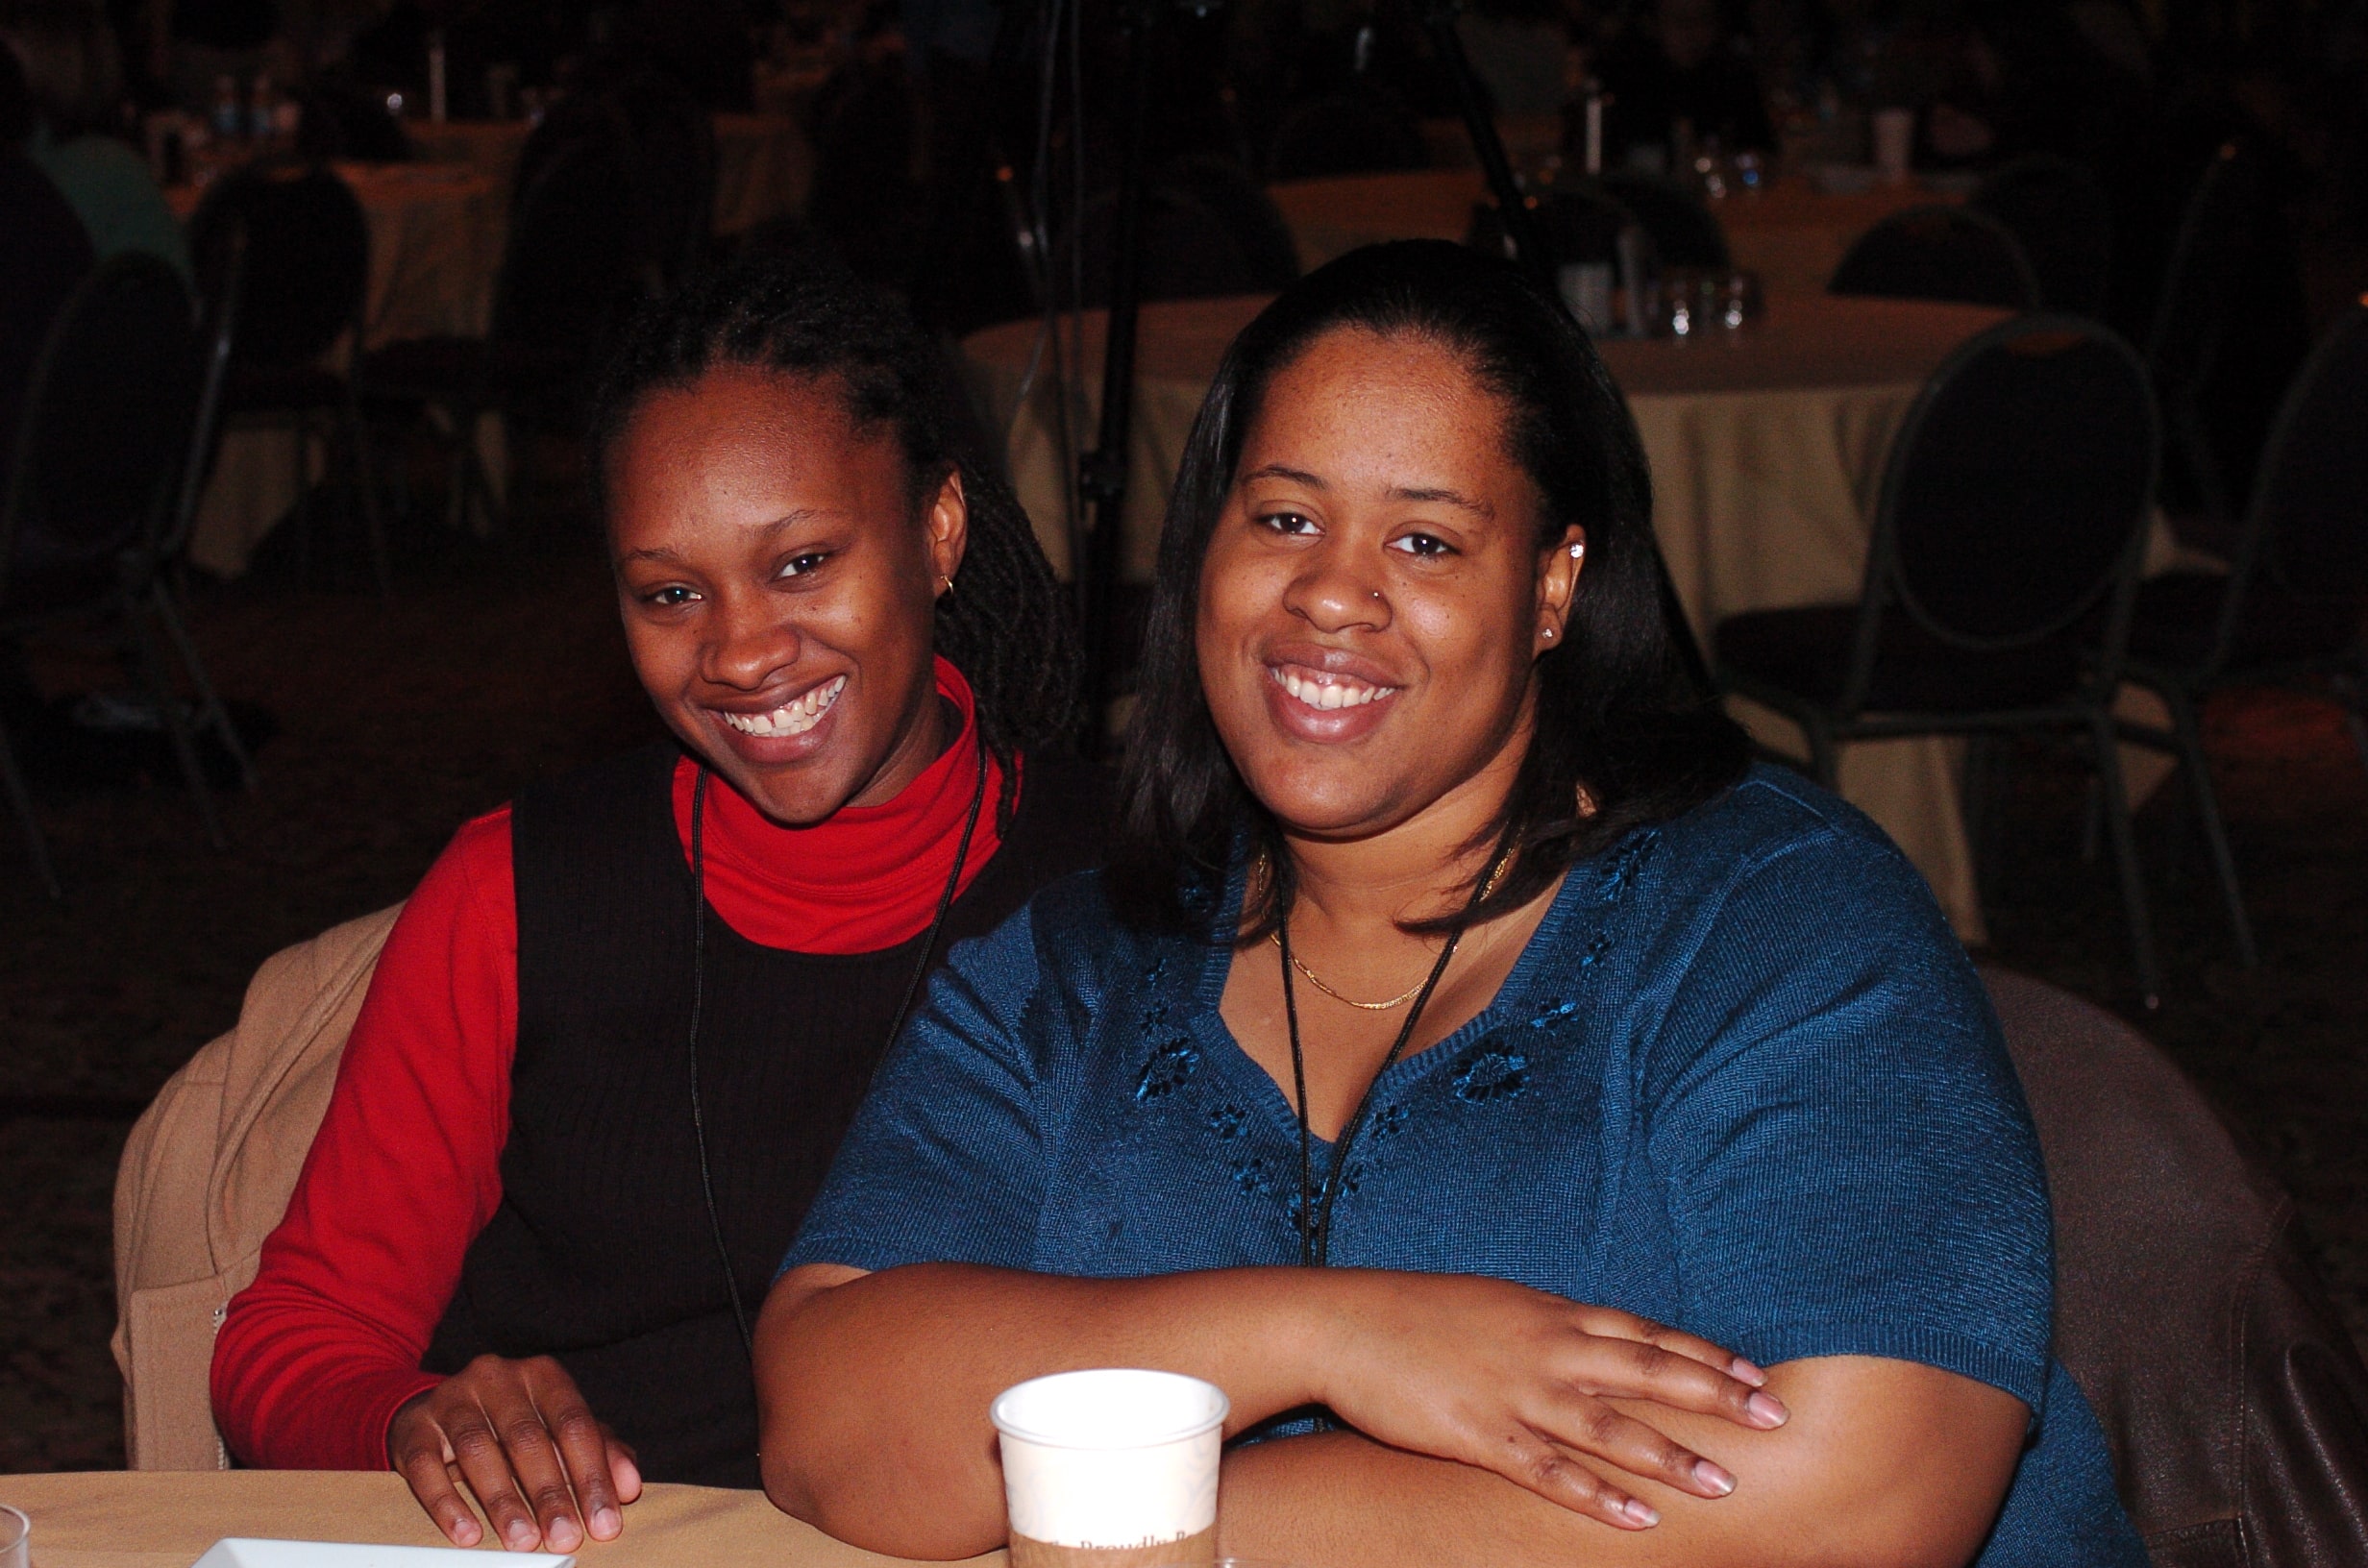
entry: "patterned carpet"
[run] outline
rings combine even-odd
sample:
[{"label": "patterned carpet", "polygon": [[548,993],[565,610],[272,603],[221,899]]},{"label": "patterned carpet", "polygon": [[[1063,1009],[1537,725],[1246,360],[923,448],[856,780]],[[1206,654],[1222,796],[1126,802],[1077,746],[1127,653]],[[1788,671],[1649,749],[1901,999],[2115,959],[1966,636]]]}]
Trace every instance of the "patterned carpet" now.
[{"label": "patterned carpet", "polygon": [[[198,635],[221,687],[275,719],[258,793],[224,799],[231,851],[208,848],[177,779],[45,791],[42,811],[71,900],[55,910],[32,887],[10,824],[0,853],[0,1191],[11,1195],[0,1248],[0,1471],[120,1465],[119,1389],[106,1342],[113,1321],[108,1206],[124,1123],[8,1099],[39,1094],[142,1100],[197,1046],[234,1021],[247,976],[274,949],[402,896],[462,820],[501,802],[527,777],[626,747],[656,730],[625,663],[604,571],[581,545],[531,553],[468,550],[410,562],[392,600],[264,580],[200,595]],[[2355,1334],[2368,1339],[2368,780],[2330,710],[2299,698],[2250,695],[2213,707],[2209,738],[2266,959],[2257,972],[2236,967],[2177,792],[2165,792],[2142,820],[2168,978],[2163,1011],[2146,1023],[2294,1189]],[[1998,960],[2124,1010],[2132,1001],[2121,919],[2109,870],[2079,858],[2080,777],[2036,751],[2017,757],[2004,803],[1991,904]],[[99,659],[45,655],[36,669],[45,690],[84,691],[114,680]]]}]

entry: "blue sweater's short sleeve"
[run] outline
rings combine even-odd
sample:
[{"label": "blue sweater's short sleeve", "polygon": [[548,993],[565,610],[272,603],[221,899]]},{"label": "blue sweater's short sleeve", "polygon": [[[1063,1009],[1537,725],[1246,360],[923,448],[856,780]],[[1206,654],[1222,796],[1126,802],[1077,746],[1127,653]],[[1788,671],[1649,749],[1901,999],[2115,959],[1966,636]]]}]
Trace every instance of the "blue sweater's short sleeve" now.
[{"label": "blue sweater's short sleeve", "polygon": [[1047,1096],[1048,1035],[1057,1010],[1046,1007],[1032,904],[982,938],[956,945],[879,1071],[781,1268],[826,1262],[875,1271],[915,1262],[962,1262],[1005,1267],[1026,1267],[1044,1198],[1044,1130],[1038,1117]]},{"label": "blue sweater's short sleeve", "polygon": [[1703,923],[1639,1066],[1648,1154],[1669,1206],[1685,1326],[1767,1365],[1801,1357],[1857,1354],[1916,1360],[1979,1379],[2039,1408],[2050,1360],[2051,1234],[2042,1165],[2018,1085],[1979,981],[1914,872],[1886,842],[1842,825],[1807,835],[1740,872]]}]

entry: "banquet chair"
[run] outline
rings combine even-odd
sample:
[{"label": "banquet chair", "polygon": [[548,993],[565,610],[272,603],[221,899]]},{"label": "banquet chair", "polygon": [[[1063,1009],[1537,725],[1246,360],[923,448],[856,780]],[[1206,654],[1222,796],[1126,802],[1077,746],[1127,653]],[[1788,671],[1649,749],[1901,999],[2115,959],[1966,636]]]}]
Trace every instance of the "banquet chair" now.
[{"label": "banquet chair", "polygon": [[[187,714],[152,626],[155,558],[187,458],[202,375],[189,298],[176,272],[145,253],[124,253],[104,262],[79,286],[50,330],[27,394],[0,514],[0,636],[24,637],[62,625],[96,622],[120,635],[129,664],[175,753],[210,843],[224,845]],[[0,736],[10,798],[20,816],[37,872],[53,898],[62,893],[21,777]]]},{"label": "banquet chair", "polygon": [[1968,200],[1968,207],[1996,220],[2015,237],[2037,282],[2040,308],[2103,320],[2111,279],[2112,227],[2109,202],[2097,177],[2084,165],[2055,155],[2033,155],[2017,159],[1986,177]]},{"label": "banquet chair", "polygon": [[256,1277],[262,1243],[281,1219],[328,1102],[345,1044],[401,905],[350,921],[266,959],[249,985],[234,1027],[198,1050],[167,1082],[132,1131],[119,1164],[112,1206],[117,1322],[110,1343],[123,1379],[126,1458],[138,1470],[226,1470],[231,1461],[212,1421],[208,1379],[215,1330],[231,1297]]},{"label": "banquet chair", "polygon": [[1277,205],[1247,168],[1231,157],[1202,153],[1183,155],[1171,160],[1161,171],[1161,183],[1186,193],[1217,218],[1239,246],[1260,291],[1281,291],[1299,277],[1298,255],[1291,229]]},{"label": "banquet chair", "polygon": [[2169,456],[2177,460],[2209,530],[2234,519],[2238,488],[2227,473],[2233,440],[2218,439],[2207,411],[2208,392],[2229,360],[2243,355],[2246,346],[2233,340],[2248,285],[2260,275],[2256,257],[2265,226],[2274,227],[2259,157],[2238,141],[2222,144],[2205,168],[2185,207],[2143,347],[2164,413]]},{"label": "banquet chair", "polygon": [[2122,738],[2176,755],[2188,780],[2215,864],[2232,929],[2246,966],[2256,963],[2255,944],[2204,751],[2198,714],[2205,697],[2224,686],[2269,684],[2331,697],[2339,706],[2363,766],[2368,768],[2368,297],[2345,310],[2305,364],[2278,412],[2227,571],[2183,570],[2151,577],[2138,588],[2130,629],[2126,676],[2159,693],[2171,713],[2170,728],[2124,722]]},{"label": "banquet chair", "polygon": [[1418,120],[1394,95],[1373,86],[1365,86],[1325,95],[1295,106],[1284,113],[1268,147],[1267,172],[1270,182],[1417,169],[1427,165],[1428,155]]},{"label": "banquet chair", "polygon": [[363,337],[370,264],[369,222],[351,187],[324,163],[260,162],[228,175],[211,184],[190,222],[191,246],[202,285],[210,295],[221,292],[222,252],[235,230],[244,249],[232,363],[222,398],[225,420],[236,426],[283,426],[293,434],[300,577],[309,566],[311,511],[310,445],[323,424],[333,460],[342,456],[346,481],[337,492],[347,504],[358,503],[374,580],[382,595],[391,590],[391,576],[367,429],[351,373]]},{"label": "banquet chair", "polygon": [[594,143],[622,165],[630,193],[630,229],[637,262],[648,271],[652,290],[674,287],[707,259],[711,247],[718,157],[711,117],[683,86],[667,76],[644,70],[613,75],[571,92],[550,108],[520,152],[516,192],[521,198],[555,157],[582,143]]},{"label": "banquet chair", "polygon": [[[1295,271],[1278,276],[1270,246],[1260,256],[1260,242],[1268,238],[1260,223],[1244,224],[1242,213],[1222,211],[1189,184],[1164,177],[1144,193],[1138,280],[1142,302],[1196,299],[1276,292],[1293,281]],[[1064,294],[1074,265],[1082,278],[1081,305],[1092,309],[1110,304],[1119,199],[1117,192],[1103,192],[1085,203],[1076,223],[1054,238],[1051,276]]]},{"label": "banquet chair", "polygon": [[1724,229],[1707,206],[1688,188],[1667,178],[1625,170],[1607,172],[1591,183],[1634,216],[1648,236],[1663,266],[1723,271],[1734,266]]},{"label": "banquet chair", "polygon": [[200,324],[199,390],[172,500],[160,529],[153,530],[131,564],[136,579],[136,590],[174,648],[194,693],[200,730],[216,736],[245,791],[253,792],[258,778],[250,750],[207,673],[182,617],[180,584],[175,576],[183,566],[202,499],[219,449],[224,393],[233,360],[247,250],[243,230],[234,230],[217,260],[220,271],[215,291],[203,303]]},{"label": "banquet chair", "polygon": [[[1542,192],[1532,208],[1533,220],[1555,264],[1596,263],[1619,265],[1619,236],[1632,233],[1639,243],[1639,261],[1648,276],[1656,272],[1662,259],[1649,231],[1631,210],[1595,182],[1584,182]],[[1512,246],[1499,211],[1492,201],[1475,202],[1465,243],[1492,255],[1512,256]]]},{"label": "banquet chair", "polygon": [[[2159,426],[2144,367],[2125,342],[2098,324],[2072,317],[2030,315],[2000,324],[1964,342],[1926,381],[1892,444],[1876,502],[1860,601],[1771,609],[1732,616],[1712,630],[1713,659],[1721,687],[1782,713],[1803,729],[1813,775],[1834,788],[1839,747],[1857,741],[1921,735],[1996,736],[2054,732],[2075,736],[2100,779],[2139,987],[2151,1007],[2159,993],[2152,937],[2120,774],[2112,703],[2152,502]],[[2079,627],[2102,608],[2103,637],[2086,647]]]},{"label": "banquet chair", "polygon": [[387,111],[384,96],[335,73],[316,75],[297,89],[293,96],[301,108],[295,145],[300,156],[316,160],[350,160],[378,163],[408,161],[414,153],[401,121]]},{"label": "banquet chair", "polygon": [[2029,978],[1991,968],[1983,973],[2038,1134],[2054,1217],[2056,1297],[2054,1348],[2104,1429],[2123,1504],[2157,1568],[2310,1568],[2368,1562],[2368,1372],[2307,1262],[2292,1198],[2243,1150],[2183,1073],[2139,1034],[2101,1008]]},{"label": "banquet chair", "polygon": [[432,336],[391,342],[362,356],[356,376],[365,399],[441,411],[449,432],[448,524],[458,531],[476,507],[496,530],[522,512],[530,454],[512,443],[509,494],[506,503],[480,453],[477,436],[481,417],[498,412],[513,435],[539,429],[580,432],[593,375],[633,306],[653,284],[633,233],[631,169],[624,150],[612,138],[586,138],[562,146],[527,178],[512,213],[495,288],[489,331],[483,337]]},{"label": "banquet chair", "polygon": [[2019,244],[2008,228],[1986,212],[1961,207],[1930,206],[1906,209],[1882,220],[1852,245],[1830,279],[1827,291],[1832,295],[1908,299],[1989,306],[2021,310],[2040,308],[2041,289]]}]

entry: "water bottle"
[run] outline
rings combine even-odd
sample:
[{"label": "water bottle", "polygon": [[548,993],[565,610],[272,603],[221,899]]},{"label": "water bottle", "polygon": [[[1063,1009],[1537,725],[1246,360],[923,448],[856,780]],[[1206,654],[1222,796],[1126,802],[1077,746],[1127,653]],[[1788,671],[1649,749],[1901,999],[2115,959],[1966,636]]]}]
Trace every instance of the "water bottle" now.
[{"label": "water bottle", "polygon": [[210,117],[210,128],[215,136],[224,140],[238,139],[245,128],[234,79],[226,73],[215,78],[213,103]]}]

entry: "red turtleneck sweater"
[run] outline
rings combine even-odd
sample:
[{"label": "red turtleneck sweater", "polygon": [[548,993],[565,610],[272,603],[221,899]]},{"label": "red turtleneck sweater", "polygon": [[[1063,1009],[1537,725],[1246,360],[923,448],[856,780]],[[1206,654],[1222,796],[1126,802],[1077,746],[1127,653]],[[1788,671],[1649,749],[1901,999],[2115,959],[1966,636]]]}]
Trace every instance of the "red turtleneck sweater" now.
[{"label": "red turtleneck sweater", "polygon": [[[468,1247],[498,1208],[517,1026],[517,929],[508,807],[467,823],[425,876],[390,933],[340,1064],[336,1087],[283,1221],[263,1245],[258,1280],[233,1300],[214,1347],[210,1397],[229,1447],[247,1461],[274,1468],[384,1469],[386,1426],[401,1404],[438,1382],[419,1361],[458,1281]],[[896,946],[926,929],[950,870],[975,782],[978,741],[968,683],[941,658],[937,688],[963,717],[957,741],[886,805],[845,809],[811,828],[782,828],[719,779],[708,787],[703,841],[706,900],[734,932],[761,945],[816,953],[861,953]],[[986,800],[960,878],[965,888],[996,852],[999,770],[990,755]],[[694,765],[686,759],[674,775],[675,821],[687,856]]]}]

